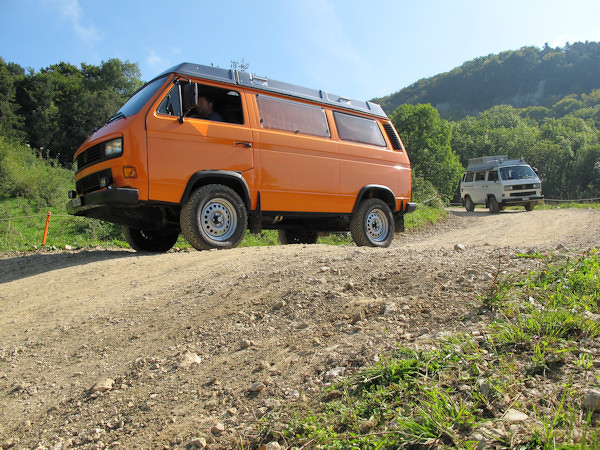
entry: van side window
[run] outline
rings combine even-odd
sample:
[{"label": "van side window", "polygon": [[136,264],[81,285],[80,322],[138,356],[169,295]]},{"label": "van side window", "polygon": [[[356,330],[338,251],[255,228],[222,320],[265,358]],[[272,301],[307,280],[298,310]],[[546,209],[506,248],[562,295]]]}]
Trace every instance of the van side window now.
[{"label": "van side window", "polygon": [[486,172],[484,171],[480,172],[477,172],[476,174],[475,181],[485,181]]},{"label": "van side window", "polygon": [[467,182],[473,182],[474,176],[474,172],[469,172],[465,173],[464,180],[462,181]]},{"label": "van side window", "polygon": [[340,139],[347,141],[363,143],[382,147],[386,147],[387,145],[376,120],[361,117],[335,111],[334,116],[336,125]]},{"label": "van side window", "polygon": [[488,172],[488,181],[498,181],[498,172],[495,170]]},{"label": "van side window", "polygon": [[297,134],[299,133],[322,137],[330,137],[330,133],[324,109],[320,107],[263,95],[257,95],[257,100],[260,117],[260,121],[262,128],[286,131]]},{"label": "van side window", "polygon": [[[220,121],[231,123],[240,124],[244,123],[241,95],[236,91],[228,89],[219,88],[198,83],[198,97],[205,97],[212,105],[212,110],[217,113]],[[157,113],[173,116],[179,116],[181,112],[181,104],[178,84],[174,85],[158,107]],[[186,117],[194,118],[195,114],[192,114],[193,110],[186,112]],[[200,117],[196,114],[196,118]]]}]

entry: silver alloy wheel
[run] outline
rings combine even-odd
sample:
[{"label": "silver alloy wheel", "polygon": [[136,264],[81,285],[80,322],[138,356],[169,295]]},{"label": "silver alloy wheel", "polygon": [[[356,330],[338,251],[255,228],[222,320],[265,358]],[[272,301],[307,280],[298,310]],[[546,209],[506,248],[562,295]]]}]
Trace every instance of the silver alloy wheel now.
[{"label": "silver alloy wheel", "polygon": [[370,211],[366,219],[366,231],[370,239],[374,242],[381,242],[387,239],[389,235],[389,223],[385,214],[382,210],[377,208]]},{"label": "silver alloy wheel", "polygon": [[234,206],[228,201],[222,198],[214,198],[205,204],[200,212],[199,217],[200,228],[203,233],[212,240],[220,242],[228,240],[235,231],[237,227],[238,217]]}]

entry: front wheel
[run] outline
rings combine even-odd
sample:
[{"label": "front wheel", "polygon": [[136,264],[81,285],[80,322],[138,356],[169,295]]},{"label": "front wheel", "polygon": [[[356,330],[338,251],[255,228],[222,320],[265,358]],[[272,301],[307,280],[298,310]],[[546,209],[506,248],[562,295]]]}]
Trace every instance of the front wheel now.
[{"label": "front wheel", "polygon": [[500,210],[500,206],[495,198],[496,197],[490,196],[488,200],[488,205],[490,213],[495,214],[499,212]]},{"label": "front wheel", "polygon": [[464,201],[464,206],[466,210],[466,211],[470,212],[474,211],[475,205],[472,200],[470,196],[465,196]]},{"label": "front wheel", "polygon": [[213,184],[201,187],[192,194],[182,208],[180,216],[180,223],[182,232],[187,241],[197,250],[224,249],[237,247],[244,237],[247,224],[247,213],[245,205],[238,194],[232,189],[223,185]]},{"label": "front wheel", "polygon": [[528,211],[533,211],[536,205],[535,202],[530,202],[525,204],[525,210]]},{"label": "front wheel", "polygon": [[132,249],[141,252],[153,252],[162,253],[166,252],[173,247],[177,240],[179,235],[179,231],[170,229],[148,231],[127,226],[123,226],[123,231],[125,239]]},{"label": "front wheel", "polygon": [[357,246],[388,247],[394,239],[394,218],[388,205],[380,199],[375,198],[371,198],[362,201],[355,212],[352,216],[350,222],[350,231],[353,239]]}]

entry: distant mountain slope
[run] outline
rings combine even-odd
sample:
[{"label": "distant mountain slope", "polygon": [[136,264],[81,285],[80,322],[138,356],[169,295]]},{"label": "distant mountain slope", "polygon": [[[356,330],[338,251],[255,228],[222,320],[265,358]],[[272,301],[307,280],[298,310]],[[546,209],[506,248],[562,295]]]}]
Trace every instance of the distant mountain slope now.
[{"label": "distant mountain slope", "polygon": [[586,93],[600,88],[600,42],[579,42],[574,44],[568,44],[563,48],[551,48],[547,45],[542,49],[535,47],[524,47],[516,51],[508,51],[474,59],[448,72],[429,78],[423,79],[391,95],[373,100],[382,106],[388,114],[392,112],[400,105],[406,103],[410,104],[431,103],[445,119],[459,119],[467,115],[473,115],[499,104],[508,104],[516,107],[539,106],[551,106],[566,95]]}]

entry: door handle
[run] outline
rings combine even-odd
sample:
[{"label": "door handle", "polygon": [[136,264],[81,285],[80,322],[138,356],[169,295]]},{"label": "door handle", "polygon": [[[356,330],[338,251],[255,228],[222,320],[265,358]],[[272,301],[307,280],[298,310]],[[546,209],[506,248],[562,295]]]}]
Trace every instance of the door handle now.
[{"label": "door handle", "polygon": [[252,147],[252,143],[250,142],[235,142],[236,147],[237,146],[241,146],[245,147],[250,148]]}]

